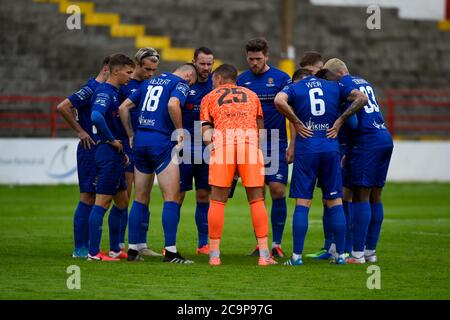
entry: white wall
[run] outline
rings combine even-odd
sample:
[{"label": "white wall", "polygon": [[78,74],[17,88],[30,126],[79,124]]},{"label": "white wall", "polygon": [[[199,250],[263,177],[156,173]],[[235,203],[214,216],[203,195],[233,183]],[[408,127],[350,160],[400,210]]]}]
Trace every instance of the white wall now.
[{"label": "white wall", "polygon": [[378,5],[381,7],[394,8],[398,8],[400,18],[406,19],[429,20],[440,20],[445,19],[445,0],[311,0],[311,3],[315,5],[347,6],[362,6],[367,7],[370,5]]},{"label": "white wall", "polygon": [[[46,184],[77,183],[76,158],[77,139],[0,139],[0,184]],[[394,151],[388,175],[388,181],[443,181],[450,182],[450,142],[429,142],[395,141]]]}]

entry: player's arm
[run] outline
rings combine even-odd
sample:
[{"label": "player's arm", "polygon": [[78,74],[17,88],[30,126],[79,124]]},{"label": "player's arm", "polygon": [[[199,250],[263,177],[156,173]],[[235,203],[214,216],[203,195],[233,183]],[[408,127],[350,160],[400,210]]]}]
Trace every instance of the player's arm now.
[{"label": "player's arm", "polygon": [[123,146],[121,141],[116,139],[113,135],[106,122],[104,116],[109,107],[109,96],[104,94],[99,95],[93,99],[94,102],[92,107],[91,118],[92,124],[96,127],[97,133],[105,142],[110,144],[114,147],[120,152],[123,152]]},{"label": "player's arm", "polygon": [[352,101],[352,103],[341,115],[338,119],[334,122],[333,127],[327,130],[327,137],[332,139],[336,138],[340,129],[347,119],[359,111],[363,106],[367,104],[368,100],[367,96],[363,93],[357,89],[353,89],[350,93],[347,98],[348,101]]},{"label": "player's arm", "polygon": [[172,97],[169,99],[168,106],[168,110],[171,120],[174,125],[175,129],[178,131],[178,135],[177,140],[179,146],[183,143],[184,137],[184,135],[182,125],[182,118],[181,103],[178,97]]},{"label": "player's arm", "polygon": [[62,102],[58,104],[57,108],[58,112],[62,115],[65,120],[77,134],[79,139],[82,143],[82,146],[86,149],[90,149],[92,145],[95,145],[95,143],[88,133],[84,130],[76,120],[73,108],[72,102],[67,98],[62,101]]},{"label": "player's arm", "polygon": [[288,164],[292,163],[293,162],[295,147],[296,134],[297,135],[296,129],[293,123],[289,121],[290,133],[290,137],[289,146],[287,150],[286,151],[286,160]]},{"label": "player's arm", "polygon": [[129,139],[131,149],[133,147],[134,133],[131,123],[130,109],[134,108],[136,106],[134,102],[130,99],[128,98],[120,105],[119,109],[119,113],[120,119]]},{"label": "player's arm", "polygon": [[293,124],[295,129],[298,134],[304,138],[308,138],[313,136],[313,132],[305,126],[295,114],[292,108],[288,103],[289,97],[285,92],[281,91],[276,95],[275,100],[275,105],[278,111],[282,114]]},{"label": "player's arm", "polygon": [[208,146],[212,144],[212,140],[214,128],[213,119],[211,115],[210,114],[208,106],[208,97],[204,97],[202,100],[200,107],[200,118],[202,129],[202,139],[205,145]]}]

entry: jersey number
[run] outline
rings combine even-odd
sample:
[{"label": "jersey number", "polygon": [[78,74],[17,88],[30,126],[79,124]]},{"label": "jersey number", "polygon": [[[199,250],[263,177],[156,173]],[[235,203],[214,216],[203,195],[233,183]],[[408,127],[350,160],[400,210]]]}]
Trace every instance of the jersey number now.
[{"label": "jersey number", "polygon": [[147,92],[143,103],[142,110],[142,111],[146,111],[153,112],[157,109],[159,104],[159,100],[161,96],[163,91],[163,87],[161,86],[157,86],[149,85],[147,89]]},{"label": "jersey number", "polygon": [[309,91],[309,92],[311,107],[311,114],[315,116],[320,116],[324,114],[325,114],[325,103],[323,99],[317,98],[323,96],[323,92],[321,88],[314,88]]},{"label": "jersey number", "polygon": [[358,89],[362,92],[368,97],[368,105],[365,105],[364,108],[366,112],[367,113],[380,112],[379,107],[376,101],[375,95],[373,90],[371,86],[368,86],[364,87],[362,86]]},{"label": "jersey number", "polygon": [[[239,89],[239,88],[222,88],[217,91],[219,92],[223,92],[218,101],[219,106],[221,106],[224,104],[233,103],[231,102],[240,103],[246,103],[247,101],[247,94]],[[233,95],[232,100],[231,99],[225,100],[230,93],[234,94]]]}]

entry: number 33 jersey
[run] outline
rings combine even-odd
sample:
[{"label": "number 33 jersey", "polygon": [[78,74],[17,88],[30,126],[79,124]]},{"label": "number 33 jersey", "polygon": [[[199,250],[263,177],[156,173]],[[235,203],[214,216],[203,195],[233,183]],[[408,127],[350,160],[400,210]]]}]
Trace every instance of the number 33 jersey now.
[{"label": "number 33 jersey", "polygon": [[[175,97],[180,101],[180,106],[185,103],[189,91],[189,87],[185,80],[173,74],[163,72],[160,76],[144,81],[140,88],[133,93],[129,98],[139,109],[139,116],[138,131],[157,131],[165,136],[170,140],[172,133],[175,129],[174,125],[170,117],[168,109],[168,105],[170,98]],[[136,136],[135,146],[139,146],[143,141],[138,141]],[[139,136],[144,138],[144,134]]]},{"label": "number 33 jersey", "polygon": [[260,101],[257,95],[249,89],[232,84],[225,84],[214,89],[207,95],[203,98],[200,109],[200,121],[211,123],[214,127],[213,141],[216,145],[241,143],[245,142],[254,144],[258,144],[258,134],[257,117],[263,119],[263,113]]}]

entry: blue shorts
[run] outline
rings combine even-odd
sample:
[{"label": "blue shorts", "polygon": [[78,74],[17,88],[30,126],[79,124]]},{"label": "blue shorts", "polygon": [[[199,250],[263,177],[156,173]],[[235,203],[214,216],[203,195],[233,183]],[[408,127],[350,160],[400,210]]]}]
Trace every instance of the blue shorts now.
[{"label": "blue shorts", "polygon": [[168,166],[172,159],[172,150],[174,145],[172,144],[163,145],[163,144],[158,147],[152,146],[147,146],[139,147],[135,146],[133,149],[134,157],[134,161],[136,169],[143,173],[147,174],[151,174],[155,172],[158,174],[164,170]]},{"label": "blue shorts", "polygon": [[373,149],[367,149],[356,146],[352,149],[352,155],[350,161],[350,167],[351,185],[353,186],[370,188],[375,187],[382,188],[385,184],[386,179],[391,157],[393,150],[392,144],[391,146]]},{"label": "blue shorts", "polygon": [[127,189],[125,178],[125,159],[124,154],[119,153],[113,146],[105,143],[101,143],[96,147],[95,161],[97,170],[96,185],[96,194],[115,195],[118,191]]},{"label": "blue shorts", "polygon": [[296,154],[294,157],[294,161],[290,191],[290,197],[293,198],[312,199],[316,180],[318,180],[321,187],[324,199],[330,200],[340,198],[342,197],[342,176],[340,162],[340,153],[336,151],[328,152],[308,154]]},{"label": "blue shorts", "polygon": [[[266,173],[265,178],[265,182],[267,185],[271,182],[278,182],[286,185],[288,180],[288,165],[286,159],[286,149],[281,147],[280,148],[279,153],[279,157],[276,161],[272,160],[272,161],[265,165],[267,173],[270,169],[270,174]],[[268,154],[270,157],[271,153],[269,150]]]},{"label": "blue shorts", "polygon": [[129,160],[129,164],[126,166],[125,171],[130,173],[134,173],[134,156],[133,151],[130,146],[129,143],[128,139],[125,141],[123,141],[123,145],[125,154],[128,156]]},{"label": "blue shorts", "polygon": [[84,149],[80,141],[77,148],[77,169],[79,185],[80,193],[95,193],[95,186],[96,172],[95,157],[96,147],[95,145],[91,146],[91,149]]}]

